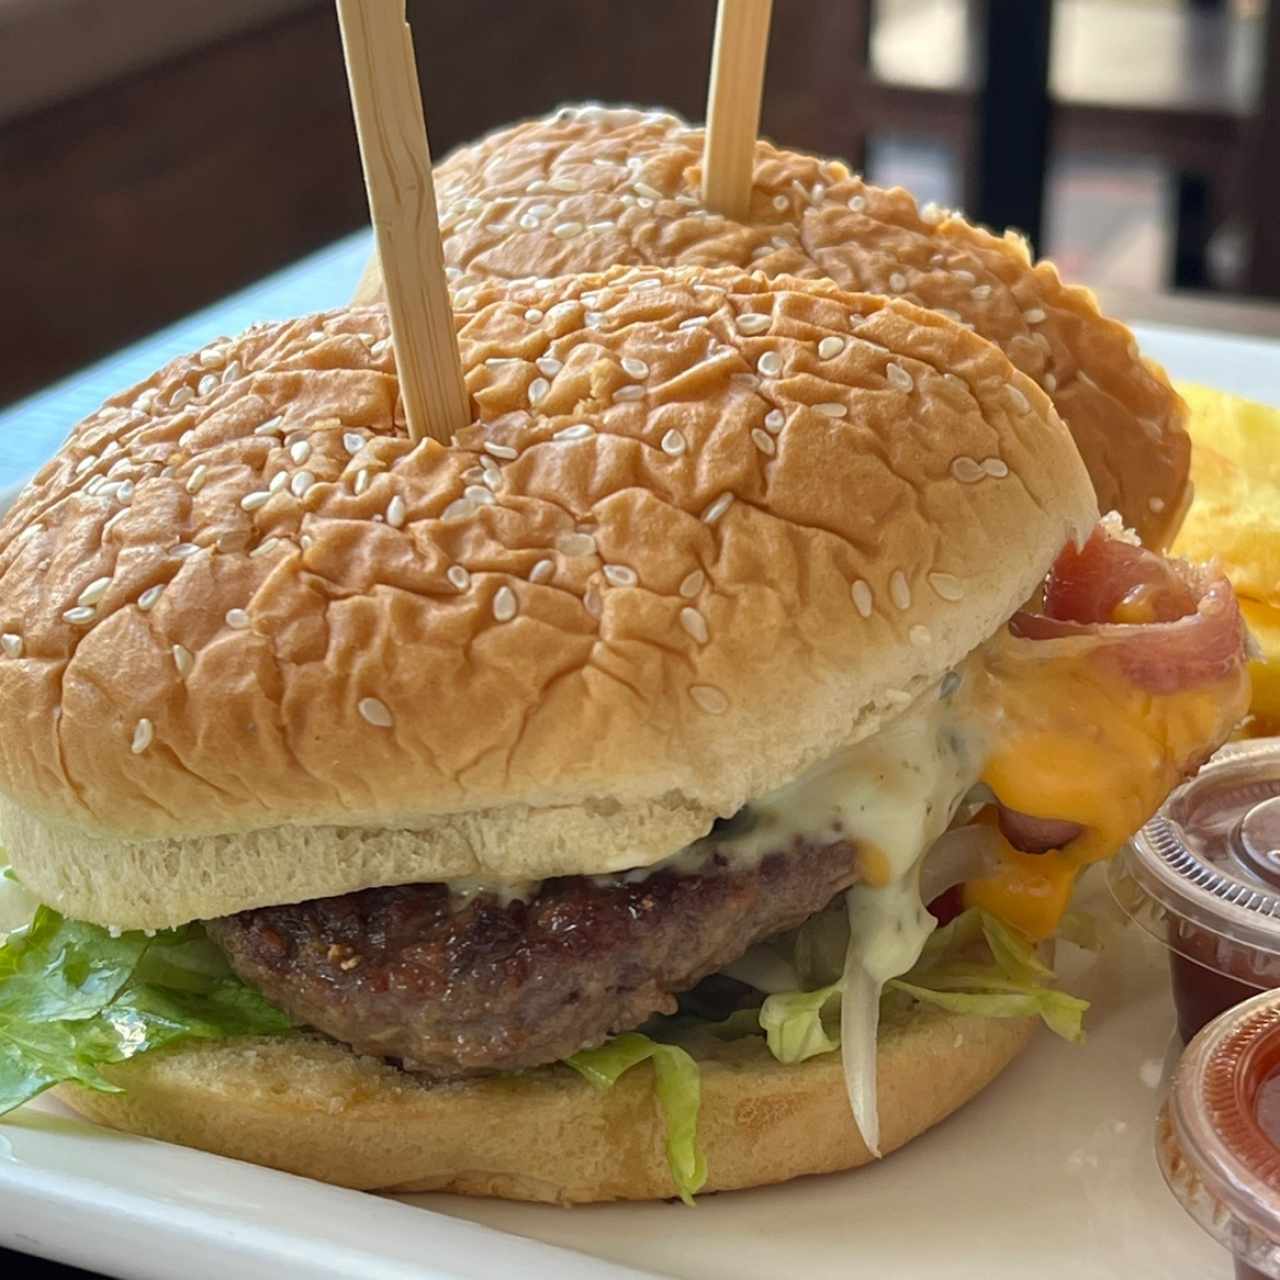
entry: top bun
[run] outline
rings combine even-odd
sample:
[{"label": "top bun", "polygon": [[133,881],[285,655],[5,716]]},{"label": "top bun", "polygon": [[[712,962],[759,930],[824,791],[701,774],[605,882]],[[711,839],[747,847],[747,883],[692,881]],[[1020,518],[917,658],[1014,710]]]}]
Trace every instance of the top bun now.
[{"label": "top bun", "polygon": [[[1044,387],[1072,433],[1092,478],[1102,511],[1116,509],[1146,544],[1162,548],[1173,539],[1190,501],[1187,411],[1160,367],[1142,358],[1128,328],[1101,315],[1089,290],[1064,286],[1051,262],[1032,263],[1026,241],[1012,232],[999,238],[932,204],[919,209],[909,192],[868,186],[843,164],[758,143],[749,224],[706,214],[700,197],[703,132],[665,113],[585,106],[507,128],[453,153],[435,170],[446,262],[455,269],[454,290],[463,291],[481,281],[603,270],[611,264],[736,265],[778,274],[830,278],[846,289],[899,296],[948,315],[999,345],[1017,368]],[[357,300],[380,300],[382,285],[374,263]]]},{"label": "top bun", "polygon": [[991,634],[1034,589],[1060,547],[1097,517],[1086,472],[1047,396],[994,346],[938,314],[833,286],[726,271],[618,271],[472,291],[457,318],[465,379],[480,418],[447,448],[405,436],[384,310],[352,308],[251,331],[174,362],[81,423],[0,524],[0,836],[26,886],[63,912],[108,925],[150,927],[383,884],[473,877],[518,880],[652,863],[880,722]]}]

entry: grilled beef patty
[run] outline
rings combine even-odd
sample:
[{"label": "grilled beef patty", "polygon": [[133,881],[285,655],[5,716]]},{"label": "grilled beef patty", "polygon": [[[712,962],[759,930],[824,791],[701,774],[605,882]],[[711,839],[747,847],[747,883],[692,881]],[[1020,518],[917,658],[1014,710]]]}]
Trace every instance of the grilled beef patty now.
[{"label": "grilled beef patty", "polygon": [[237,973],[293,1017],[362,1052],[400,1060],[406,1069],[442,1079],[531,1067],[561,1059],[677,1006],[674,998],[770,935],[799,925],[857,879],[852,845],[843,841],[820,847],[800,844],[743,868],[713,850],[692,874],[665,869],[640,878],[564,877],[545,881],[530,900],[503,902],[491,894],[459,899],[438,883],[377,888],[292,905],[249,910],[206,923]]}]

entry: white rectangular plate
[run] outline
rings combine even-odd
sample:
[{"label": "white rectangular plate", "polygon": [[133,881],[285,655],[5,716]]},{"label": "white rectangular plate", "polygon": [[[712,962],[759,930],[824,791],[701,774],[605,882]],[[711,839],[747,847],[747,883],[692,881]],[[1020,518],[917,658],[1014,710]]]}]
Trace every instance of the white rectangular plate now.
[{"label": "white rectangular plate", "polygon": [[[1152,1154],[1152,1126],[1171,1049],[1172,1020],[1163,955],[1151,940],[1131,929],[1116,932],[1101,959],[1080,963],[1071,988],[1093,999],[1088,1045],[1071,1048],[1044,1033],[995,1085],[960,1113],[881,1164],[858,1172],[703,1199],[694,1210],[668,1204],[603,1206],[572,1211],[439,1196],[388,1198],[366,1196],[97,1128],[42,1100],[0,1127],[0,1243],[123,1277],[263,1278],[414,1277],[466,1280],[546,1275],[568,1280],[611,1280],[653,1273],[696,1280],[764,1280],[937,1275],[958,1280],[1132,1280],[1133,1275],[1192,1280],[1229,1273],[1227,1258],[1179,1209],[1162,1185]],[[1150,327],[1139,332],[1145,349],[1176,376],[1280,404],[1280,347],[1268,342]]]}]

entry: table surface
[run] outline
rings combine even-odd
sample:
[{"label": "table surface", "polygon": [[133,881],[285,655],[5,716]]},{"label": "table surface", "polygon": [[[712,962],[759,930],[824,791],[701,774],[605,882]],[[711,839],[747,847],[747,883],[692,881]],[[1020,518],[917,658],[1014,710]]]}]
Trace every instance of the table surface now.
[{"label": "table surface", "polygon": [[[351,235],[240,292],[198,312],[0,412],[0,493],[22,480],[56,449],[71,427],[114,392],[144,378],[174,356],[199,348],[218,336],[237,333],[255,321],[279,319],[340,305],[351,294],[370,249],[371,238],[367,230]],[[1127,320],[1200,332],[1167,333],[1163,345],[1203,341],[1204,332],[1240,335],[1239,347],[1253,347],[1258,338],[1280,338],[1280,307],[1216,300],[1104,294],[1103,306]],[[0,1250],[0,1272],[22,1265],[38,1276],[68,1280],[88,1273]],[[1248,395],[1252,387],[1241,386],[1234,388]],[[1233,380],[1224,368],[1223,385]]]}]

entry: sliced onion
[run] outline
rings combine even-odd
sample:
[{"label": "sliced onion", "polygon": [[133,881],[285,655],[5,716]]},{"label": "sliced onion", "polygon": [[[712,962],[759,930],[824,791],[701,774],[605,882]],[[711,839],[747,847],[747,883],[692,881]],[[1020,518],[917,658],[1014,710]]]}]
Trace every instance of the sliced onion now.
[{"label": "sliced onion", "polygon": [[925,904],[931,902],[948,889],[957,884],[990,876],[998,869],[1000,861],[1000,839],[996,831],[985,825],[968,825],[954,828],[943,834],[934,844],[923,860],[920,877],[920,895]]},{"label": "sliced onion", "polygon": [[730,964],[722,967],[720,972],[768,995],[796,991],[804,986],[795,966],[766,942],[756,945]]},{"label": "sliced onion", "polygon": [[878,1109],[877,1064],[877,1042],[881,984],[864,967],[855,947],[851,943],[843,984],[841,1011],[841,1055],[846,1088],[855,1123],[870,1153],[877,1158],[881,1156]]}]

